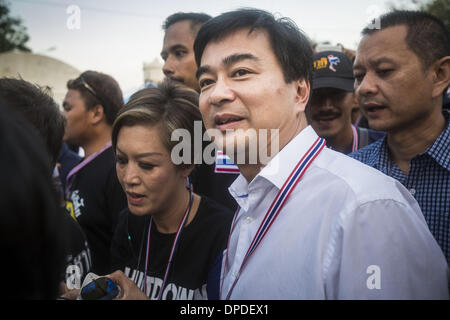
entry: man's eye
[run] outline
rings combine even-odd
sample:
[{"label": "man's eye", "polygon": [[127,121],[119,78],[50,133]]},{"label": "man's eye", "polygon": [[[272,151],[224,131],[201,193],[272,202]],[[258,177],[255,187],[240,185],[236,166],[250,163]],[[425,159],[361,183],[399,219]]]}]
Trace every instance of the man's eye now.
[{"label": "man's eye", "polygon": [[203,88],[213,83],[214,82],[210,79],[203,79],[199,81],[199,84],[200,88]]},{"label": "man's eye", "polygon": [[183,50],[178,50],[176,51],[175,52],[175,56],[179,58],[184,56],[187,52]]},{"label": "man's eye", "polygon": [[379,69],[381,70],[377,70],[377,74],[381,76],[386,76],[390,74],[393,70],[394,69]]},{"label": "man's eye", "polygon": [[357,83],[360,83],[364,77],[364,74],[360,73],[356,74],[355,72],[354,77]]},{"label": "man's eye", "polygon": [[237,76],[238,77],[246,75],[250,73],[248,70],[242,69],[240,69],[236,71],[233,74],[233,76]]}]

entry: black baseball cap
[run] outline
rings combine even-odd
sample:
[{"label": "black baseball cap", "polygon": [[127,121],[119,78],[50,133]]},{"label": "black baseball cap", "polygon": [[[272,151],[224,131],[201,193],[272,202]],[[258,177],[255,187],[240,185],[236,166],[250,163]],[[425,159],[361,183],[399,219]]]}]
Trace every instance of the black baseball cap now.
[{"label": "black baseball cap", "polygon": [[324,88],[324,87],[335,88],[351,92],[354,92],[354,78],[353,74],[352,63],[348,57],[344,53],[337,51],[322,51],[314,54],[314,64],[313,89]]}]

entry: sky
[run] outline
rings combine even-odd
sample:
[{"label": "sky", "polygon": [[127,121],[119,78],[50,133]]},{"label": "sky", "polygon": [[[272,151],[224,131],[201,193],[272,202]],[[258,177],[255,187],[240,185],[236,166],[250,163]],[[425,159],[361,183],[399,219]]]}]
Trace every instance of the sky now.
[{"label": "sky", "polygon": [[317,42],[330,41],[333,45],[340,43],[347,47],[356,49],[362,28],[376,15],[388,11],[389,5],[397,1],[379,0],[320,0],[314,1],[292,0],[230,0],[226,1],[208,0],[120,0],[7,0],[10,5],[11,15],[22,19],[30,38],[28,45],[34,53],[47,55],[69,64],[81,71],[94,70],[110,74],[119,82],[125,96],[143,84],[143,63],[152,61],[157,57],[161,62],[160,53],[164,34],[161,26],[166,17],[175,12],[203,12],[214,16],[227,11],[243,7],[252,7],[269,11],[280,17],[289,17],[311,38]]}]

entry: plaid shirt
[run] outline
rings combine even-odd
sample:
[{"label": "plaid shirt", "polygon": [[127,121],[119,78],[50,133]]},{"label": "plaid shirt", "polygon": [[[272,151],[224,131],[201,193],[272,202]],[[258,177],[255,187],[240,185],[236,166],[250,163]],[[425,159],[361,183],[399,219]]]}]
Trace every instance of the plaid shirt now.
[{"label": "plaid shirt", "polygon": [[410,161],[410,172],[406,176],[393,161],[389,157],[389,155],[386,137],[360,150],[348,155],[364,163],[377,169],[401,182],[411,193],[415,198],[420,206],[430,230],[439,244],[443,251],[448,263],[450,264],[450,225],[449,221],[450,209],[450,124],[449,119],[450,115],[448,111],[443,111],[447,124],[445,129],[432,145],[422,154],[417,155]]}]

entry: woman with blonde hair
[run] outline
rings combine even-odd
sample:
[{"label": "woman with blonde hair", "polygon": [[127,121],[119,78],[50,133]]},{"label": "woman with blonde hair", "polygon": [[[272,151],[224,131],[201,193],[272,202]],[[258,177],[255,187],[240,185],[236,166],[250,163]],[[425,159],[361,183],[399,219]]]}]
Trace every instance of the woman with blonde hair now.
[{"label": "woman with blonde hair", "polygon": [[122,289],[121,299],[137,299],[144,298],[170,300],[180,299],[182,300],[216,298],[207,292],[213,292],[206,286],[217,286],[218,282],[217,274],[220,269],[222,253],[225,248],[232,217],[232,211],[206,197],[201,197],[193,192],[188,178],[194,166],[193,138],[191,141],[191,150],[189,160],[176,165],[171,156],[172,150],[178,142],[171,139],[173,132],[178,129],[186,130],[194,138],[194,121],[201,121],[201,115],[198,109],[198,94],[193,90],[179,84],[165,82],[157,88],[146,88],[134,94],[126,105],[119,113],[114,123],[112,133],[112,143],[116,156],[116,167],[119,180],[127,196],[128,208],[121,213],[111,248],[113,268],[122,270],[109,275]]}]

